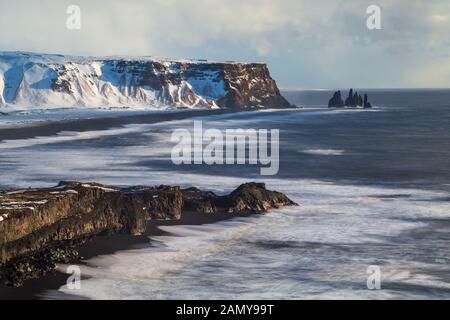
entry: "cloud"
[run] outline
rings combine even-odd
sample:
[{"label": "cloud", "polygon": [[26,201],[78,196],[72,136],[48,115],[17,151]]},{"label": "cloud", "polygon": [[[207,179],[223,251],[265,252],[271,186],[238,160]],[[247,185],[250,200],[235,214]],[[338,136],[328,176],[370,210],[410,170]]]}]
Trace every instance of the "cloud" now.
[{"label": "cloud", "polygon": [[[366,28],[366,8],[374,1],[358,0],[337,1],[333,0],[199,0],[195,1],[175,0],[134,0],[128,1],[112,0],[104,1],[72,0],[0,0],[0,49],[96,55],[148,55],[181,58],[205,58],[219,60],[255,60],[268,62],[275,77],[283,87],[345,87],[349,86],[382,87],[435,86],[450,86],[449,77],[438,66],[450,56],[448,35],[450,31],[450,3],[446,0],[425,1],[417,0],[376,1],[382,9],[382,30],[371,31]],[[71,4],[80,5],[82,12],[82,27],[80,31],[67,30],[66,25],[66,7]],[[431,81],[430,76],[421,77],[421,73],[431,75],[437,70],[443,74],[436,80]]]}]

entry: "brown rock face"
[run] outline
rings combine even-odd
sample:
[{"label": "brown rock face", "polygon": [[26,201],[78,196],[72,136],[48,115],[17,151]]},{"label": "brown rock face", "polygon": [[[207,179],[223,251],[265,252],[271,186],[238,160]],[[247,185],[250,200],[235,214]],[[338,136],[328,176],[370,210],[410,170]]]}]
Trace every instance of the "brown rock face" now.
[{"label": "brown rock face", "polygon": [[84,184],[72,182],[66,183],[62,182],[57,188],[25,191],[13,194],[0,195],[0,215],[4,217],[0,224],[0,230],[1,262],[6,262],[13,257],[30,253],[57,242],[70,244],[73,240],[102,234],[123,233],[136,235],[145,231],[145,224],[146,220],[164,218],[179,219],[181,215],[182,201],[182,195],[180,189],[176,187],[138,187],[127,189],[112,188],[95,184]]},{"label": "brown rock face", "polygon": [[255,107],[262,106],[276,108],[287,108],[292,106],[280,93],[275,81],[271,78],[267,64],[224,64],[224,76],[227,92],[226,96],[219,100],[219,106],[227,108],[236,108]]},{"label": "brown rock face", "polygon": [[267,190],[264,184],[249,183],[241,186],[229,195],[221,196],[194,188],[182,190],[178,187],[161,186],[157,187],[138,186],[127,188],[119,188],[92,183],[86,184],[75,182],[61,182],[57,187],[53,188],[18,191],[0,194],[0,282],[12,285],[21,285],[25,279],[38,277],[53,269],[56,262],[68,262],[77,256],[76,247],[95,236],[120,233],[138,235],[145,231],[147,221],[153,219],[180,219],[183,209],[204,214],[212,214],[220,212],[234,214],[263,213],[270,209],[296,204],[282,194]]}]

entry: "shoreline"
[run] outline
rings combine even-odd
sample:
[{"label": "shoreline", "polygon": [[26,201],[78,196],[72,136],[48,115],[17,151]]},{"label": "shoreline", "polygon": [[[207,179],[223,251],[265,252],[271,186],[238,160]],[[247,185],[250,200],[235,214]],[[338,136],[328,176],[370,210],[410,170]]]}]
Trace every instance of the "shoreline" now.
[{"label": "shoreline", "polygon": [[[38,121],[23,126],[5,127],[0,129],[0,141],[33,138],[37,136],[47,136],[54,135],[62,131],[74,131],[79,132],[108,129],[131,124],[150,124],[178,120],[182,120],[197,117],[242,112],[254,112],[254,110],[237,110],[223,109],[219,110],[185,110],[177,112],[153,112],[133,114],[106,114],[100,117],[92,118],[81,118],[60,120]],[[142,235],[136,236],[119,234],[104,236],[97,236],[81,246],[78,250],[82,259],[72,262],[76,264],[83,264],[87,260],[99,256],[113,254],[120,251],[149,247],[151,241],[151,236],[165,235],[164,231],[158,229],[159,226],[172,225],[198,225],[209,224],[230,219],[249,216],[251,214],[236,214],[231,216],[225,213],[205,214],[190,212],[184,212],[180,220],[151,220],[147,222],[145,231]],[[4,286],[0,286],[0,300],[39,300],[44,292],[50,290],[57,290],[66,283],[68,277],[58,265],[56,269],[40,278],[27,280],[23,287],[16,288]],[[71,299],[78,298],[75,296],[67,296]]]},{"label": "shoreline", "polygon": [[[73,265],[83,265],[89,260],[93,258],[105,255],[112,255],[118,252],[139,249],[147,248],[151,247],[152,237],[168,235],[171,234],[158,228],[162,226],[182,225],[186,226],[211,224],[222,221],[245,217],[255,216],[251,214],[240,214],[231,216],[225,213],[205,214],[201,214],[189,211],[183,213],[181,220],[151,220],[147,222],[146,230],[143,234],[138,236],[126,235],[118,235],[98,236],[89,241],[81,246],[78,250],[82,259],[72,262]],[[65,285],[69,276],[62,271],[59,264],[56,269],[39,279],[32,279],[25,282],[24,286],[18,288],[3,286],[0,285],[0,300],[46,300],[41,296],[47,291],[51,291],[56,290]],[[68,295],[66,299],[79,300],[90,300],[83,297],[75,295]],[[67,295],[61,293],[63,298]]]},{"label": "shoreline", "polygon": [[115,127],[119,127],[131,124],[151,124],[169,121],[182,120],[197,116],[218,115],[229,113],[235,113],[237,110],[222,109],[218,110],[194,110],[164,113],[164,112],[157,113],[153,112],[123,115],[117,114],[109,114],[108,116],[91,118],[81,118],[52,121],[51,120],[42,122],[38,121],[32,124],[21,126],[0,128],[0,141],[9,140],[27,139],[39,136],[47,136],[54,135],[63,131],[68,131],[83,132],[109,129]]},{"label": "shoreline", "polygon": [[1,273],[0,300],[20,299],[25,300],[40,299],[45,291],[58,289],[65,284],[70,276],[59,270],[57,266],[68,265],[82,265],[94,257],[113,254],[119,251],[152,247],[151,237],[168,234],[158,228],[162,226],[175,225],[202,225],[233,218],[267,213],[270,209],[299,205],[282,193],[266,189],[265,184],[251,182],[242,184],[228,194],[222,196],[193,187],[185,189],[178,187],[163,186],[155,187],[138,186],[123,188],[106,185],[62,181],[54,187],[4,193],[0,196],[2,204],[10,206],[0,208],[3,217],[0,231],[4,233],[0,245]]},{"label": "shoreline", "polygon": [[[0,128],[0,141],[32,138],[38,136],[54,135],[62,131],[86,131],[107,129],[131,124],[146,124],[185,119],[192,117],[228,113],[233,111],[227,110],[190,110],[177,112],[159,113],[154,112],[123,115],[119,114],[108,114],[103,117],[70,119],[57,121],[36,122],[25,126],[20,126]],[[148,246],[150,242],[149,236],[161,235],[165,233],[158,229],[158,225],[177,224],[192,224],[197,225],[216,222],[230,217],[221,217],[217,214],[213,216],[194,215],[188,213],[177,221],[148,221],[145,232],[142,236],[122,235],[112,235],[95,237],[80,247],[79,252],[82,259],[73,263],[81,263],[96,256],[112,254],[116,252]],[[0,300],[39,300],[44,292],[50,290],[57,290],[66,283],[68,275],[61,271],[58,266],[55,270],[40,278],[26,281],[23,287],[16,288],[4,286],[0,286]],[[73,300],[77,296],[68,296]]]}]

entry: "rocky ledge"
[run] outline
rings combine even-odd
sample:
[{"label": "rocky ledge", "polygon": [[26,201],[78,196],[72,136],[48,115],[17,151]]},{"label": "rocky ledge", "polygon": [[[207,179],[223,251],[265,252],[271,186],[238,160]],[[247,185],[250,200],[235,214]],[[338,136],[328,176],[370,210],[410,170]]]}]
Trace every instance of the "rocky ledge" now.
[{"label": "rocky ledge", "polygon": [[283,194],[278,192],[267,190],[264,184],[256,183],[243,184],[228,195],[220,196],[212,192],[202,191],[196,188],[182,189],[178,187],[164,186],[155,187],[139,186],[124,188],[91,183],[67,182],[60,182],[58,186],[51,188],[21,190],[0,193],[0,283],[12,286],[21,286],[25,280],[40,277],[54,269],[57,262],[67,263],[78,258],[77,248],[93,237],[102,235],[121,234],[139,235],[145,232],[147,221],[154,219],[180,219],[185,211],[201,214],[212,214],[225,213],[230,215],[253,214],[263,213],[273,208],[297,205]]}]

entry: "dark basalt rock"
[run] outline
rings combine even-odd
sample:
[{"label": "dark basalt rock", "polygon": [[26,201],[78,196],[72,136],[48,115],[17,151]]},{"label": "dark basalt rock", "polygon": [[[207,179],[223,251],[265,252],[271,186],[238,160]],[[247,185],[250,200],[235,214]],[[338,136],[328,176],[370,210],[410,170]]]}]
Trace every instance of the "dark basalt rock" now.
[{"label": "dark basalt rock", "polygon": [[225,196],[218,196],[211,192],[204,192],[195,188],[182,190],[184,204],[183,208],[194,211],[204,213],[213,213],[224,212],[232,214],[255,214],[267,212],[269,209],[278,208],[285,206],[298,205],[281,193],[267,190],[264,183],[248,183],[242,185],[230,194]]},{"label": "dark basalt rock", "polygon": [[216,213],[218,210],[215,204],[215,200],[218,196],[215,193],[206,191],[202,191],[197,188],[191,188],[182,190],[183,198],[183,209],[185,210],[209,214]]},{"label": "dark basalt rock", "polygon": [[366,110],[368,108],[372,108],[372,106],[370,102],[369,103],[367,94],[364,94],[364,97],[363,106]]},{"label": "dark basalt rock", "polygon": [[273,208],[279,208],[285,206],[298,205],[281,193],[267,190],[264,183],[247,183],[239,187],[229,195],[218,199],[218,205],[230,213],[263,213]]},{"label": "dark basalt rock", "polygon": [[350,89],[348,95],[348,96],[345,100],[345,102],[342,101],[341,92],[339,91],[335,92],[333,96],[329,101],[328,106],[330,108],[338,108],[349,107],[353,108],[362,107],[367,109],[372,107],[371,103],[368,101],[368,97],[367,94],[364,94],[364,98],[357,92],[352,89]]},{"label": "dark basalt rock", "polygon": [[328,108],[343,108],[344,106],[344,101],[342,100],[341,91],[339,90],[340,91],[336,91],[331,99],[330,99],[328,104]]},{"label": "dark basalt rock", "polygon": [[5,264],[0,270],[0,284],[3,284],[7,286],[17,287],[21,287],[26,280],[37,278],[44,276],[49,272],[55,269],[57,263],[69,263],[72,261],[79,259],[79,254],[74,245],[70,246],[66,244],[60,244],[59,248],[55,243],[55,247],[42,250],[30,255],[18,257]]},{"label": "dark basalt rock", "polygon": [[56,188],[32,189],[0,194],[0,283],[13,286],[20,286],[27,279],[40,277],[55,268],[56,263],[62,262],[67,263],[77,258],[78,254],[77,248],[84,243],[95,236],[113,234],[124,234],[139,235],[145,231],[147,221],[153,219],[180,219],[184,211],[192,211],[201,214],[223,213],[232,215],[258,213],[264,213],[270,209],[284,206],[297,205],[281,193],[267,190],[264,184],[250,183],[242,185],[229,195],[221,196],[194,188],[182,190],[178,187],[164,186],[155,187],[139,186],[124,188],[102,185],[94,183],[85,184],[77,182],[61,182]]},{"label": "dark basalt rock", "polygon": [[350,89],[348,96],[345,101],[345,106],[352,107],[354,107],[353,108],[358,106],[358,96],[357,92],[353,92],[353,89]]}]

